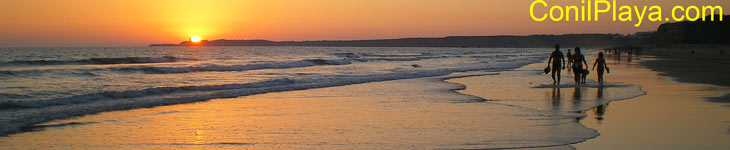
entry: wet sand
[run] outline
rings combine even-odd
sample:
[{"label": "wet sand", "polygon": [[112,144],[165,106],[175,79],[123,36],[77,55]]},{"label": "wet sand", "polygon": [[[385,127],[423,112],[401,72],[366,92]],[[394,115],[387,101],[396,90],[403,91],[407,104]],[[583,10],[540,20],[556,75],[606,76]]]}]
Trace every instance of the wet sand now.
[{"label": "wet sand", "polygon": [[[448,81],[464,84],[468,87],[460,92],[484,98],[499,103],[526,106],[532,109],[551,110],[564,113],[579,110],[587,116],[576,117],[576,121],[589,128],[594,129],[601,135],[586,141],[571,145],[571,148],[586,149],[727,149],[730,145],[730,113],[730,109],[721,103],[715,103],[704,101],[709,97],[718,97],[730,92],[730,88],[716,85],[684,83],[677,82],[675,78],[662,76],[662,73],[648,69],[640,64],[659,62],[655,58],[647,57],[639,59],[633,58],[629,61],[624,54],[623,60],[618,60],[608,57],[607,61],[612,72],[604,77],[609,86],[621,83],[631,85],[637,85],[647,94],[636,97],[631,97],[618,101],[603,101],[604,97],[621,98],[624,92],[634,92],[633,90],[609,88],[596,88],[589,85],[582,88],[573,88],[572,76],[563,71],[562,85],[556,90],[549,91],[545,90],[543,95],[531,95],[540,88],[494,89],[492,85],[513,84],[544,84],[535,87],[541,87],[552,81],[548,75],[542,75],[543,80],[523,78],[508,75],[508,77],[484,76],[454,79]],[[551,104],[533,106],[521,104],[527,99],[536,100],[553,100]],[[546,64],[532,64],[514,71],[535,71]],[[590,83],[598,79],[593,72],[588,78]],[[596,56],[586,54],[591,66]],[[599,106],[594,108],[585,107]]]},{"label": "wet sand", "polygon": [[[648,93],[644,96],[611,103],[585,112],[588,116],[579,121],[587,127],[598,130],[600,136],[577,144],[571,145],[579,149],[727,149],[730,145],[730,108],[723,106],[726,104],[704,101],[709,97],[718,97],[730,92],[728,87],[715,85],[678,82],[679,81],[703,81],[721,85],[725,83],[716,78],[698,75],[685,71],[694,70],[712,70],[712,68],[697,67],[703,62],[681,63],[675,61],[657,60],[657,58],[644,58],[638,61],[628,62],[625,54],[621,61],[609,59],[609,66],[613,72],[605,77],[607,81],[641,85],[643,90]],[[680,74],[679,79],[665,76]],[[677,65],[690,65],[693,64],[697,65],[692,67]],[[653,70],[672,72],[671,73],[659,72]],[[649,69],[642,65],[647,65],[653,69]]]},{"label": "wet sand", "polygon": [[682,82],[708,84],[722,86],[730,86],[730,57],[724,56],[708,56],[702,55],[698,56],[696,55],[678,56],[672,55],[670,56],[661,56],[656,59],[641,62],[641,65],[645,66],[650,69],[659,72],[661,76],[667,76],[672,77],[676,80]]},{"label": "wet sand", "polygon": [[[656,48],[647,51],[652,55],[659,56],[655,59],[640,62],[640,64],[654,71],[660,72],[659,76],[666,76],[671,77],[677,81],[689,83],[697,83],[721,86],[730,87],[730,58],[730,54],[725,54],[725,51],[730,51],[730,47],[726,46],[713,46],[705,47],[693,45],[688,47],[693,47],[691,48]],[[711,102],[726,103],[730,104],[730,93],[717,97],[707,98],[707,100]],[[691,54],[691,50],[696,50],[695,54]],[[694,47],[700,47],[695,49]]]}]

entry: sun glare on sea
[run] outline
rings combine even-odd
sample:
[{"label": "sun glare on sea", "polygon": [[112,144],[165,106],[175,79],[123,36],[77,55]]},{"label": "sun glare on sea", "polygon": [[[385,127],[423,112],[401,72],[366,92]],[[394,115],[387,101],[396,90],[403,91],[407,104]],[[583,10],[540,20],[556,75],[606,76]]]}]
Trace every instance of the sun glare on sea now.
[{"label": "sun glare on sea", "polygon": [[200,42],[201,40],[202,39],[198,36],[192,36],[190,39],[191,42]]}]

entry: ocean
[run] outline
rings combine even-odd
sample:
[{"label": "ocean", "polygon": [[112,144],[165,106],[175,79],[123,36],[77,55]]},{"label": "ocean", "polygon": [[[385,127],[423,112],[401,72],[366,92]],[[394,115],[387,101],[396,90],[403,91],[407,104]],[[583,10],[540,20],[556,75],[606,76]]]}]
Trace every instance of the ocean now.
[{"label": "ocean", "polygon": [[0,124],[4,126],[0,134],[4,135],[20,131],[22,127],[52,120],[102,112],[187,103],[220,98],[228,98],[273,92],[298,90],[393,80],[447,75],[456,72],[500,70],[507,70],[544,60],[549,51],[544,49],[490,48],[434,48],[412,47],[101,47],[83,48],[66,47],[62,48],[0,48],[0,112]]}]

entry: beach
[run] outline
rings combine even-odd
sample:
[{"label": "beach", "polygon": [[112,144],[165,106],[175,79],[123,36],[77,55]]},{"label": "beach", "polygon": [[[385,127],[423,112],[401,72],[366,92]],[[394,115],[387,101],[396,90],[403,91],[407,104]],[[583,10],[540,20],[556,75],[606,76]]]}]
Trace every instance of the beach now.
[{"label": "beach", "polygon": [[[730,53],[730,40],[728,0],[691,1],[671,0],[628,1],[492,0],[442,1],[399,0],[221,1],[109,1],[87,0],[59,1],[16,1],[1,4],[0,43],[0,150],[55,149],[326,149],[534,149],[538,150],[607,149],[730,149]],[[585,65],[569,64],[573,61],[584,61]],[[595,61],[601,66],[591,70]]]},{"label": "beach", "polygon": [[[595,129],[600,135],[595,138],[571,145],[573,148],[580,149],[724,149],[729,146],[726,141],[730,138],[730,117],[722,115],[730,112],[723,100],[717,104],[716,99],[728,100],[723,95],[730,92],[730,87],[720,86],[723,82],[712,82],[717,85],[680,82],[689,80],[694,81],[699,80],[708,82],[718,76],[717,71],[709,73],[710,78],[702,78],[705,76],[680,76],[676,78],[665,76],[680,72],[679,74],[690,74],[681,72],[691,69],[704,69],[695,67],[679,68],[672,70],[666,70],[670,65],[685,64],[672,58],[645,56],[639,59],[628,60],[625,54],[621,60],[617,60],[613,57],[607,57],[607,61],[612,72],[605,76],[606,82],[617,82],[642,86],[641,90],[646,91],[645,95],[607,103],[598,107],[581,111],[586,117],[578,117],[576,121],[591,129]],[[487,90],[482,82],[499,81],[487,76],[463,78],[454,81],[467,85],[467,89],[460,92],[485,98],[492,98],[498,101],[506,98],[493,95],[505,89]],[[569,98],[556,98],[569,100],[582,99],[593,96],[619,94],[618,91],[610,91],[598,89],[584,89],[578,90],[562,88],[563,94],[568,93]],[[554,99],[554,91],[544,91]],[[591,74],[588,79],[597,80],[595,74]],[[670,73],[658,72],[653,70],[673,71]],[[594,56],[587,55],[591,64]],[[707,62],[693,62],[698,66]],[[727,70],[721,69],[705,69],[708,70]],[[562,80],[566,80],[565,72]],[[514,97],[518,95],[507,94]],[[546,78],[544,83],[550,80]],[[669,62],[674,64],[664,64]],[[477,87],[472,89],[468,87]]]},{"label": "beach", "polygon": [[[20,108],[6,109],[2,114],[7,127],[2,129],[12,133],[0,139],[0,146],[12,149],[86,148],[101,149],[154,149],[225,148],[234,149],[249,148],[272,149],[412,149],[521,148],[562,146],[596,136],[596,132],[573,122],[576,113],[552,113],[487,102],[481,98],[454,92],[465,87],[460,84],[450,83],[443,80],[472,76],[489,76],[544,60],[547,51],[543,49],[439,48],[390,48],[304,47],[295,51],[288,47],[212,47],[204,52],[218,52],[234,56],[197,56],[201,51],[193,47],[151,48],[145,52],[168,53],[177,60],[164,59],[160,62],[133,64],[140,61],[119,61],[115,58],[104,59],[118,64],[96,65],[95,58],[76,60],[41,61],[22,60],[7,62],[25,64],[7,73],[24,73],[54,79],[58,76],[73,76],[80,79],[111,78],[128,81],[121,83],[136,83],[139,75],[163,85],[187,84],[183,86],[156,87],[149,89],[93,94],[90,99],[85,96],[37,101],[24,101],[20,99],[12,105]],[[46,74],[40,71],[51,66],[70,68],[62,70],[50,70],[66,74]],[[87,71],[98,76],[77,76],[76,71]],[[107,86],[79,81],[78,85]],[[126,56],[133,60],[149,60],[136,56]],[[121,49],[133,53],[138,49]]]},{"label": "beach", "polygon": [[645,51],[645,53],[662,58],[660,59],[653,59],[649,61],[643,61],[641,64],[654,71],[660,72],[660,75],[672,77],[676,80],[682,82],[708,84],[722,86],[730,86],[730,80],[726,77],[730,72],[727,66],[730,64],[730,54],[725,54],[725,51],[729,51],[730,47],[721,45],[684,45],[666,48],[653,48]]},{"label": "beach", "polygon": [[48,127],[38,128],[34,131],[11,135],[3,139],[2,146],[23,149],[46,148],[141,149],[238,149],[245,148],[268,149],[424,149],[521,148],[559,146],[579,141],[585,138],[596,136],[595,132],[576,123],[573,114],[546,115],[542,112],[507,106],[480,102],[479,98],[457,93],[453,90],[465,88],[461,85],[443,82],[441,78],[420,78],[297,91],[264,94],[228,99],[217,99],[204,102],[103,113],[45,123]]},{"label": "beach", "polygon": [[[579,121],[587,127],[598,130],[602,135],[585,142],[572,145],[579,149],[726,149],[730,146],[727,142],[730,138],[730,117],[724,116],[730,112],[725,102],[729,99],[723,96],[730,91],[723,80],[718,80],[726,70],[717,65],[727,59],[708,59],[703,62],[700,56],[681,57],[677,55],[669,56],[665,54],[657,57],[646,57],[630,63],[624,57],[623,62],[614,62],[609,65],[616,74],[609,74],[606,80],[642,85],[642,89],[647,91],[647,95],[627,100],[614,102],[603,107],[604,112],[599,112],[597,108],[585,112],[588,116]],[[696,71],[703,72],[708,73],[701,75],[689,75]],[[697,66],[713,66],[708,68]]]},{"label": "beach", "polygon": [[[729,118],[718,114],[726,114],[730,111],[720,103],[705,102],[702,98],[722,95],[728,91],[725,87],[680,83],[641,66],[641,62],[655,58],[646,57],[630,62],[607,59],[612,72],[606,75],[606,83],[601,86],[595,83],[595,74],[590,74],[588,84],[575,87],[568,70],[563,70],[561,86],[553,87],[549,76],[542,73],[546,60],[536,61],[514,69],[494,69],[454,72],[449,74],[322,87],[309,89],[262,93],[229,98],[217,98],[198,102],[116,111],[109,111],[50,121],[23,127],[21,132],[0,138],[0,146],[12,149],[60,149],[77,148],[100,149],[354,149],[493,149],[497,148],[556,149],[599,149],[634,148],[645,149],[666,148],[685,149],[689,148],[720,149],[727,146]],[[589,51],[587,62],[592,63],[596,51]],[[497,65],[496,56],[489,56],[490,64]]]}]

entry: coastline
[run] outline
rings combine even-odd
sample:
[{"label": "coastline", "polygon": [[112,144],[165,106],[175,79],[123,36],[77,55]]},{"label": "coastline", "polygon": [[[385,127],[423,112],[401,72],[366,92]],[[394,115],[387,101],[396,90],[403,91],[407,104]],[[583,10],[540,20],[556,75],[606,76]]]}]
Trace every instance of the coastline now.
[{"label": "coastline", "polygon": [[[550,116],[567,119],[564,123],[569,124],[574,124],[595,132],[594,136],[583,137],[579,140],[569,142],[558,145],[545,146],[541,148],[570,149],[574,149],[571,144],[580,143],[600,136],[600,131],[583,125],[579,121],[586,116],[583,112],[594,108],[603,105],[616,101],[630,100],[645,95],[645,92],[640,85],[628,84],[615,81],[609,81],[600,86],[590,77],[586,84],[575,86],[573,81],[572,74],[568,69],[562,71],[562,78],[560,86],[554,87],[550,76],[542,73],[542,68],[547,64],[547,60],[541,62],[535,63],[511,70],[500,72],[500,75],[494,76],[479,76],[451,79],[445,81],[465,85],[466,89],[458,90],[457,92],[467,95],[475,96],[487,100],[488,103],[516,107],[526,110],[542,112]],[[592,60],[592,53],[586,55],[588,60]]]},{"label": "coastline", "polygon": [[678,55],[670,55],[668,56],[655,56],[655,59],[639,62],[639,64],[654,71],[660,72],[659,75],[664,76],[671,77],[680,82],[689,83],[694,83],[707,84],[721,86],[730,86],[730,79],[726,77],[730,74],[730,57],[725,56],[693,55],[686,55],[682,56]]},{"label": "coastline", "polygon": [[[659,72],[657,68],[650,68],[664,62],[662,58],[650,57],[644,57],[640,59],[627,60],[625,54],[623,60],[607,59],[612,72],[605,77],[608,83],[616,82],[639,85],[647,93],[641,96],[607,102],[603,104],[586,102],[584,97],[592,97],[593,90],[574,91],[568,95],[576,99],[583,99],[572,103],[592,103],[595,107],[580,111],[584,116],[576,116],[576,121],[587,128],[595,130],[600,135],[568,145],[568,148],[587,149],[723,149],[730,146],[726,141],[730,139],[730,117],[716,115],[730,113],[726,106],[721,103],[712,103],[704,100],[708,98],[720,96],[730,91],[728,87],[715,85],[677,82],[674,77],[666,77],[667,73]],[[465,94],[489,99],[502,94],[484,90],[484,81],[495,80],[485,76],[464,78],[448,81],[466,85],[466,89],[458,91]],[[610,96],[621,92],[598,89],[598,95]],[[565,84],[572,84],[571,75],[567,75],[563,71],[563,88]],[[554,99],[555,96],[549,98],[550,93],[545,92],[544,100]],[[596,75],[591,73],[587,79],[595,81]],[[545,75],[543,82],[551,82],[549,76]],[[593,60],[593,54],[587,54],[587,60]],[[708,80],[706,77],[694,80]],[[682,71],[680,68],[672,71]],[[719,97],[719,99],[728,100],[725,98]],[[512,92],[511,96],[515,96]]]},{"label": "coastline", "polygon": [[[697,54],[692,54],[686,51],[682,52],[668,53],[661,53],[653,52],[656,59],[653,59],[639,62],[639,64],[654,71],[660,72],[660,76],[670,77],[679,82],[688,83],[704,84],[718,86],[730,87],[730,78],[727,77],[730,75],[730,57],[719,53],[717,49],[722,49],[720,48],[711,48],[711,50],[698,50]],[[710,102],[723,103],[730,104],[730,93],[721,96],[704,98]],[[679,51],[681,50],[674,49],[674,51]]]},{"label": "coastline", "polygon": [[[584,142],[570,145],[578,149],[724,149],[730,146],[726,141],[730,139],[730,117],[716,114],[726,114],[730,112],[724,104],[704,101],[709,98],[716,97],[726,100],[722,95],[727,96],[729,90],[725,82],[717,82],[716,78],[721,77],[719,66],[712,64],[717,62],[690,61],[699,57],[685,57],[681,59],[664,56],[645,57],[640,60],[629,61],[624,54],[624,60],[620,61],[613,60],[608,64],[614,72],[623,71],[627,74],[609,74],[606,81],[616,81],[640,85],[647,91],[647,95],[622,101],[613,102],[607,105],[603,105],[588,111],[584,112],[587,116],[579,121],[587,127],[598,130],[602,135]],[[704,75],[693,74],[691,70],[708,70]]]}]

